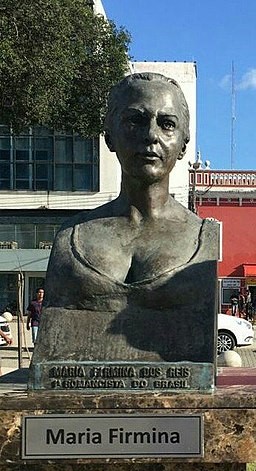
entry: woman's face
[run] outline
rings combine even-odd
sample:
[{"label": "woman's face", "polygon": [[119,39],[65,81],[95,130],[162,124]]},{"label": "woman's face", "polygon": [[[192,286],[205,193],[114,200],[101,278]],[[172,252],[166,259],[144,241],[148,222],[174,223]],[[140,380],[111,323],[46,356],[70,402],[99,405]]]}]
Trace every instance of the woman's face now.
[{"label": "woman's face", "polygon": [[177,158],[181,156],[184,143],[184,119],[181,110],[182,109],[174,86],[165,81],[154,81],[136,80],[130,88],[125,89],[119,102],[113,124],[113,131],[111,137],[111,150],[115,151],[120,162],[123,173],[151,182],[159,181],[169,174],[176,162]]}]

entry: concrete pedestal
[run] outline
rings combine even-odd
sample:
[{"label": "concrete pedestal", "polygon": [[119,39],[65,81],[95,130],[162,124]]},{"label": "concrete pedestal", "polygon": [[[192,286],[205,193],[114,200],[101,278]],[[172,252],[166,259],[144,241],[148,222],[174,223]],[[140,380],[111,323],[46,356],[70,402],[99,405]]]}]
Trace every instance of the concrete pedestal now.
[{"label": "concrete pedestal", "polygon": [[[126,394],[128,393],[87,395],[80,392],[60,392],[56,391],[48,392],[42,391],[28,392],[25,385],[10,385],[2,383],[0,387],[0,471],[141,471],[211,471],[215,470],[240,471],[247,469],[245,463],[256,462],[256,387],[247,385],[241,386],[219,387],[214,394],[164,394],[144,393]],[[23,415],[64,414],[118,414],[122,413],[135,414],[155,413],[160,414],[189,414],[202,413],[204,418],[204,457],[195,459],[189,458],[164,458],[116,459],[74,459],[64,460],[60,459],[23,461],[20,456],[21,448],[21,419]]]}]

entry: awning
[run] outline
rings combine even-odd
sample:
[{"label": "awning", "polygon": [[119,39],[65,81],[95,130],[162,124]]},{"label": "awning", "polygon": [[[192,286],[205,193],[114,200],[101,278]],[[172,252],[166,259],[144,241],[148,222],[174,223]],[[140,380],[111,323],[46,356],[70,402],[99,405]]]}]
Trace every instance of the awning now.
[{"label": "awning", "polygon": [[250,277],[255,276],[256,278],[256,264],[244,264],[243,266],[244,276],[246,277]]}]

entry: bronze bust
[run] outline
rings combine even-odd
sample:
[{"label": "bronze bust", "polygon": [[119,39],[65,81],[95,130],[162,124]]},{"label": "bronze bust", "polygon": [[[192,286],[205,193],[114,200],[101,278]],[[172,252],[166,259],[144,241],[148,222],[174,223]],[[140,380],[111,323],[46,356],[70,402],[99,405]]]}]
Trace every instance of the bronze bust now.
[{"label": "bronze bust", "polygon": [[[169,175],[177,161],[183,157],[189,138],[189,111],[184,95],[176,81],[158,74],[144,73],[128,76],[115,86],[110,94],[105,125],[105,139],[110,150],[116,153],[122,169],[122,179],[120,195],[114,200],[89,212],[82,212],[65,223],[56,236],[49,263],[46,282],[46,308],[43,314],[38,343],[33,362],[43,361],[114,362],[136,361],[145,362],[214,362],[214,341],[217,243],[217,228],[215,223],[201,219],[169,196]],[[70,330],[75,341],[70,341]]]}]

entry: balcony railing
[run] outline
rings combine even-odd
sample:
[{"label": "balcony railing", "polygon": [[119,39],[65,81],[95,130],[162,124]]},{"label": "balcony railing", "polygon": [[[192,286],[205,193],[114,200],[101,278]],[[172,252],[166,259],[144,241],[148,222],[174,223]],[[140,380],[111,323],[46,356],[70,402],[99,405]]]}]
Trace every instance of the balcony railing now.
[{"label": "balcony railing", "polygon": [[[195,172],[190,170],[190,184],[196,186],[233,187],[256,187],[256,172],[251,171],[245,172],[234,171],[202,170],[200,169]],[[196,179],[196,182],[193,180]]]}]

